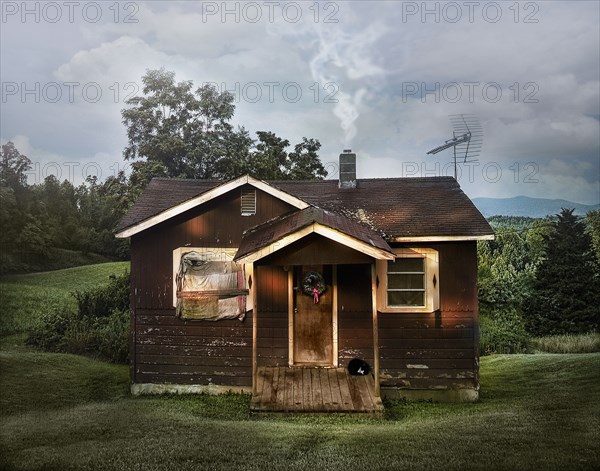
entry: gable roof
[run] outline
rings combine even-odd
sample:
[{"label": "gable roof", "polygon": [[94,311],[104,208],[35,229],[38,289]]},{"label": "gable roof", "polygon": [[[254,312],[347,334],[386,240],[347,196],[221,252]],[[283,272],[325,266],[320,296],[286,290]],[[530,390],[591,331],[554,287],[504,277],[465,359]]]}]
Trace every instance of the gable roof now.
[{"label": "gable roof", "polygon": [[390,242],[449,240],[467,240],[492,239],[494,233],[489,224],[462,190],[453,177],[357,179],[357,187],[353,189],[339,189],[337,180],[303,181],[262,181],[245,176],[225,183],[216,181],[171,179],[153,179],[135,204],[124,217],[117,228],[117,237],[127,237],[203,203],[218,195],[242,185],[248,183],[288,202],[299,209],[304,209],[311,205],[348,218],[374,231]]},{"label": "gable roof", "polygon": [[248,230],[244,232],[240,246],[235,256],[234,260],[248,259],[257,260],[287,246],[311,233],[316,233],[335,241],[342,242],[346,245],[375,258],[382,259],[393,259],[394,255],[389,245],[379,234],[368,228],[343,216],[312,206],[305,209],[279,217]]},{"label": "gable roof", "polygon": [[245,175],[226,182],[221,182],[213,180],[197,180],[165,179],[157,178],[153,179],[133,206],[125,215],[116,228],[117,232],[116,237],[121,238],[129,237],[157,224],[180,214],[246,184],[250,184],[256,188],[266,192],[300,209],[304,209],[310,205],[300,199],[249,175]]}]

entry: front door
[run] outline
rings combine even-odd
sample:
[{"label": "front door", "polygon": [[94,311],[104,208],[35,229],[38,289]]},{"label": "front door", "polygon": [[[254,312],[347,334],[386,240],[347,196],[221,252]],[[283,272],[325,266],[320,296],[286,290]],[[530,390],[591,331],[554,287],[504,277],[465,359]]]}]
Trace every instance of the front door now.
[{"label": "front door", "polygon": [[[296,287],[294,291],[295,301],[293,331],[294,364],[301,366],[333,366],[333,292],[330,273],[324,273],[324,265],[312,265],[308,266],[297,267],[294,278]],[[302,283],[309,272],[315,272],[321,274],[325,280],[326,290],[319,297],[316,303],[314,297],[303,294]]]}]

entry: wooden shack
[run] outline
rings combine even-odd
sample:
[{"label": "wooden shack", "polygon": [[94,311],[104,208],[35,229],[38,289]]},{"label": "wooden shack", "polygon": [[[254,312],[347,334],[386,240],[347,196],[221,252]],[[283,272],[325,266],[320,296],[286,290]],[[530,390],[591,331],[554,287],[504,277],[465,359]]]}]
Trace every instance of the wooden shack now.
[{"label": "wooden shack", "polygon": [[[476,241],[494,238],[492,229],[452,177],[357,179],[354,153],[340,154],[340,179],[316,181],[262,181],[246,175],[227,182],[154,178],[119,225],[117,237],[131,239],[131,333],[130,358],[132,393],[248,391],[253,393],[252,409],[321,411],[352,410],[369,411],[381,409],[381,395],[440,400],[476,400],[479,387],[477,272]],[[351,375],[347,368],[351,359],[366,361],[367,375]]]}]

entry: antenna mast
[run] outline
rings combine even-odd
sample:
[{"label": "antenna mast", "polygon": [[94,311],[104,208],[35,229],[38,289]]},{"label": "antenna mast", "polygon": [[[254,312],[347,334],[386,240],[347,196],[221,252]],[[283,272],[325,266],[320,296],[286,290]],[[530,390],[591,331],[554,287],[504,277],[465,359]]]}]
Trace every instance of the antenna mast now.
[{"label": "antenna mast", "polygon": [[479,161],[476,157],[480,156],[483,138],[483,130],[476,116],[464,114],[449,115],[453,130],[453,138],[447,140],[444,144],[429,151],[427,155],[433,155],[452,147],[453,151],[454,175],[455,179],[458,179],[457,168],[457,163],[460,157],[463,163]]}]

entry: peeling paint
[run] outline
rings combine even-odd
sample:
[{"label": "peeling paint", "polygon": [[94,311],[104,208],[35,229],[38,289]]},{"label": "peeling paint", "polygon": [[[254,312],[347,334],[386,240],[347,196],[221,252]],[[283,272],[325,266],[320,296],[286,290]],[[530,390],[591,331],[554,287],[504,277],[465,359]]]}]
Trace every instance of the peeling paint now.
[{"label": "peeling paint", "polygon": [[248,346],[248,342],[241,340],[228,340],[223,338],[219,338],[211,341],[212,342],[207,343],[208,346],[215,347],[239,347]]},{"label": "peeling paint", "polygon": [[339,355],[341,357],[360,357],[365,353],[359,350],[349,349],[343,349],[345,350],[340,350]]},{"label": "peeling paint", "polygon": [[407,368],[422,369],[429,369],[429,366],[422,364],[407,364]]}]

